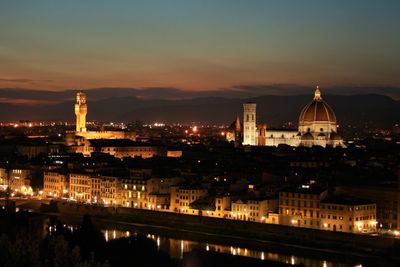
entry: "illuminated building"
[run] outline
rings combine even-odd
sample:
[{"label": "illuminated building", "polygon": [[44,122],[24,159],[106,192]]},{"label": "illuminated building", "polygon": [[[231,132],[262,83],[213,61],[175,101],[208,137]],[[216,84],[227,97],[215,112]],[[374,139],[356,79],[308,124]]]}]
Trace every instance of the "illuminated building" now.
[{"label": "illuminated building", "polygon": [[232,201],[231,206],[231,212],[229,218],[237,220],[241,220],[259,222],[266,222],[265,220],[267,219],[269,214],[277,209],[278,205],[278,200],[269,198],[265,199],[260,198],[256,199],[240,200]]},{"label": "illuminated building", "polygon": [[61,197],[68,193],[69,186],[68,181],[68,176],[64,174],[62,174],[55,172],[44,172],[44,178],[43,176],[44,181],[43,186],[43,193],[45,196],[60,197]]},{"label": "illuminated building", "polygon": [[3,191],[4,190],[7,188],[8,184],[8,172],[6,168],[0,168],[0,187]]},{"label": "illuminated building", "polygon": [[356,187],[340,186],[338,189],[339,192],[359,198],[365,199],[369,199],[376,203],[376,214],[377,220],[379,224],[378,227],[380,228],[393,229],[400,229],[400,180],[399,183],[399,188],[394,187],[368,186],[359,185]]},{"label": "illuminated building", "polygon": [[86,132],[86,119],[87,111],[86,94],[81,91],[77,93],[76,98],[75,108],[76,122],[76,131],[77,133]]},{"label": "illuminated building", "polygon": [[327,196],[327,190],[318,187],[306,185],[308,186],[294,187],[290,187],[283,190],[279,193],[279,205],[280,223],[284,225],[302,227],[320,229],[320,201]]},{"label": "illuminated building", "polygon": [[32,193],[32,189],[30,186],[30,174],[31,176],[30,170],[26,169],[11,169],[9,172],[8,177],[10,189],[17,192],[24,193]]},{"label": "illuminated building", "polygon": [[71,198],[78,201],[82,201],[84,202],[91,201],[91,199],[92,193],[91,195],[92,189],[91,176],[87,174],[70,174],[70,185],[69,192],[70,198]]},{"label": "illuminated building", "polygon": [[[318,85],[315,91],[313,100],[302,109],[299,117],[298,130],[284,129],[276,129],[268,128],[267,124],[261,123],[256,127],[256,103],[247,103],[243,104],[243,117],[244,121],[243,134],[243,145],[276,146],[283,144],[291,146],[305,146],[310,147],[316,145],[324,147],[329,146],[344,146],[342,137],[337,132],[338,128],[335,114],[332,109],[322,98],[320,89]],[[226,136],[228,141],[232,141],[233,132],[231,128]]]},{"label": "illuminated building", "polygon": [[181,186],[171,186],[170,193],[170,210],[174,212],[192,214],[197,215],[199,211],[195,209],[190,209],[190,204],[194,202],[200,198],[208,194],[208,190],[206,189],[199,188],[187,186],[179,187]]},{"label": "illuminated building", "polygon": [[320,229],[326,230],[355,233],[370,232],[375,232],[377,227],[376,214],[376,204],[371,201],[340,196],[329,197],[321,201],[320,210],[320,219],[321,225]]},{"label": "illuminated building", "polygon": [[[127,207],[140,208],[147,208],[147,179],[144,179],[144,177],[140,177],[138,178],[130,178],[122,179],[122,192],[123,206]],[[141,173],[142,176],[145,173]]]},{"label": "illuminated building", "polygon": [[102,176],[98,175],[84,174],[70,174],[70,190],[69,188],[70,198],[78,201],[85,202],[96,203],[108,205],[121,205],[123,201],[121,187],[122,189],[122,184],[120,180],[116,177]]},{"label": "illuminated building", "polygon": [[169,210],[170,200],[170,194],[153,193],[149,193],[147,196],[147,206],[149,209],[156,210]]},{"label": "illuminated building", "polygon": [[229,196],[220,196],[215,198],[215,211],[216,217],[223,217],[225,218],[230,215],[231,207],[231,200]]},{"label": "illuminated building", "polygon": [[117,158],[130,157],[135,157],[150,158],[156,156],[167,156],[167,149],[163,146],[161,146],[149,143],[140,142],[136,142],[129,139],[92,139],[88,140],[86,139],[82,139],[77,142],[78,145],[76,151],[81,153],[86,156],[90,156],[93,152],[99,152],[109,154]]},{"label": "illuminated building", "polygon": [[177,184],[182,179],[178,178],[155,178],[141,177],[139,172],[139,178],[122,179],[122,190],[123,206],[136,208],[158,210],[164,210],[169,211],[170,201],[170,190],[171,186]]},{"label": "illuminated building", "polygon": [[257,145],[257,141],[256,137],[257,132],[256,123],[256,104],[254,103],[247,103],[243,104],[244,115],[243,120],[244,121],[243,126],[243,145]]},{"label": "illuminated building", "polygon": [[88,131],[86,125],[86,116],[88,112],[88,108],[86,96],[85,92],[79,91],[76,96],[75,110],[76,120],[76,130],[73,132],[68,132],[66,135],[66,144],[69,146],[76,146],[76,139],[80,137],[86,139],[127,139],[136,140],[136,135],[134,132],[124,131]]}]

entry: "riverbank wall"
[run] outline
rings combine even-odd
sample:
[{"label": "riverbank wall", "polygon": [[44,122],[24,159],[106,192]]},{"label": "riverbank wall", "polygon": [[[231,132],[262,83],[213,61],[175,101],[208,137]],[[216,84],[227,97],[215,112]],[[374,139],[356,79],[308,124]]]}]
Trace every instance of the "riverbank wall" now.
[{"label": "riverbank wall", "polygon": [[328,231],[271,224],[267,224],[245,221],[231,220],[194,215],[179,214],[167,212],[117,207],[118,208],[94,206],[70,202],[54,202],[52,209],[57,209],[58,213],[64,216],[72,215],[77,216],[82,216],[89,213],[94,219],[104,223],[130,223],[139,224],[168,229],[176,229],[176,231],[185,231],[195,233],[200,233],[230,237],[241,238],[258,242],[278,242],[284,244],[290,244],[294,246],[315,248],[316,250],[335,251],[342,253],[349,253],[395,259],[400,248],[400,239],[389,237]]}]

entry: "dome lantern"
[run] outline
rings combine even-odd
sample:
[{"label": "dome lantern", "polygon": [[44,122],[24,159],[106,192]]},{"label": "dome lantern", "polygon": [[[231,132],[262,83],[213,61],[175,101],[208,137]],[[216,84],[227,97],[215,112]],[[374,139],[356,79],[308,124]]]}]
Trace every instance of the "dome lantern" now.
[{"label": "dome lantern", "polygon": [[319,86],[317,86],[314,94],[314,100],[320,101],[322,100],[321,93]]}]

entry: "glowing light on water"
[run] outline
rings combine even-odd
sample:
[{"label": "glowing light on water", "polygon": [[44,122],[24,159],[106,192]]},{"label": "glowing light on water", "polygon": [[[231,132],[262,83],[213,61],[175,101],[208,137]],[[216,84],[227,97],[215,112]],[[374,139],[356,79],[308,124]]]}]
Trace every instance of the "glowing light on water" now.
[{"label": "glowing light on water", "polygon": [[263,251],[261,254],[261,260],[265,260],[265,255]]},{"label": "glowing light on water", "polygon": [[206,251],[209,251],[209,245],[207,243],[206,247]]},{"label": "glowing light on water", "polygon": [[109,239],[108,234],[108,230],[106,230],[105,235],[106,242],[108,242]]}]

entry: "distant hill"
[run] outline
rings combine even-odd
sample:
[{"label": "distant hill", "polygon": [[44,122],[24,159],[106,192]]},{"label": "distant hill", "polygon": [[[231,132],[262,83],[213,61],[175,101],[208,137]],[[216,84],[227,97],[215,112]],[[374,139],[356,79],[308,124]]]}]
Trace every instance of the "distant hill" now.
[{"label": "distant hill", "polygon": [[[178,91],[171,90],[169,97],[158,99],[149,96],[154,93],[156,97],[158,91],[163,89],[155,89],[153,93],[147,91],[147,97],[137,94],[142,90],[130,89],[96,89],[88,91],[88,120],[110,121],[114,120],[128,122],[139,120],[146,122],[195,122],[223,124],[229,124],[234,120],[237,114],[242,115],[242,104],[247,101],[257,102],[257,122],[264,122],[272,126],[279,126],[283,123],[290,122],[297,124],[299,114],[302,108],[312,100],[312,94],[287,96],[267,95],[246,98],[215,96],[185,97],[181,96]],[[0,121],[32,120],[53,121],[74,121],[74,111],[75,91],[52,92],[44,91],[28,91],[9,89],[10,90],[0,89]],[[383,127],[390,127],[400,122],[400,102],[386,96],[375,94],[341,95],[327,95],[323,94],[323,98],[335,111],[339,124],[346,124],[359,125],[368,124]],[[20,99],[25,99],[29,103],[23,104]]]}]

